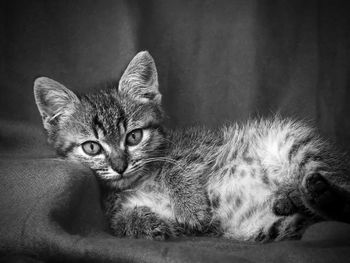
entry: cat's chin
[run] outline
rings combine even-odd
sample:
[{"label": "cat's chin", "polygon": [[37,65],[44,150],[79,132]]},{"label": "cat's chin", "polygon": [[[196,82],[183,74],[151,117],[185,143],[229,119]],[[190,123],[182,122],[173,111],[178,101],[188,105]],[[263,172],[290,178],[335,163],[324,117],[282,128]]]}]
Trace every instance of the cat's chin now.
[{"label": "cat's chin", "polygon": [[115,188],[119,190],[125,190],[134,187],[138,184],[139,181],[143,181],[144,180],[140,180],[141,174],[126,174],[124,175],[116,174],[114,175],[110,175],[107,177],[99,176],[100,179],[106,184],[113,188]]},{"label": "cat's chin", "polygon": [[123,179],[123,176],[119,174],[115,173],[115,174],[104,175],[98,174],[98,176],[102,181],[109,182],[113,182]]}]

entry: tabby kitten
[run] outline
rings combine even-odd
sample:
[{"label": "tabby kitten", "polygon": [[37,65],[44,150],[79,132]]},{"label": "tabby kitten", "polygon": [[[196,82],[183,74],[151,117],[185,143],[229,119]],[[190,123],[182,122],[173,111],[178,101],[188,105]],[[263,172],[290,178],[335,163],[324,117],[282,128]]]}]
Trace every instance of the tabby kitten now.
[{"label": "tabby kitten", "polygon": [[34,86],[34,95],[49,141],[62,157],[85,164],[93,170],[101,183],[105,210],[110,222],[111,229],[116,236],[142,237],[152,239],[161,239],[195,233],[215,233],[230,238],[249,241],[265,241],[298,238],[307,226],[320,220],[331,219],[349,222],[350,186],[349,170],[345,157],[337,152],[331,145],[324,141],[310,128],[299,122],[278,119],[251,121],[243,125],[233,124],[217,130],[209,130],[202,127],[182,130],[167,130],[162,126],[163,114],[155,64],[149,52],[140,52],[131,61],[121,78],[118,87],[111,87],[92,94],[77,95],[57,82],[44,77],[36,79]]}]

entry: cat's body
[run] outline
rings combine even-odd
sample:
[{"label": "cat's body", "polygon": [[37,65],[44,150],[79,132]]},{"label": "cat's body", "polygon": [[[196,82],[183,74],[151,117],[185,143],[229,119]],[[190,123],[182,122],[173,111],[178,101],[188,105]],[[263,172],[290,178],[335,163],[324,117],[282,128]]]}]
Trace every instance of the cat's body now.
[{"label": "cat's body", "polygon": [[279,119],[252,121],[243,125],[234,124],[211,132],[203,127],[184,130],[166,131],[161,124],[162,116],[156,71],[153,60],[148,53],[142,52],[135,57],[120,80],[119,87],[101,91],[95,94],[78,97],[58,83],[46,78],[37,79],[35,86],[35,95],[50,141],[61,155],[88,165],[95,172],[101,183],[103,191],[105,209],[115,235],[161,239],[188,233],[213,233],[240,240],[260,241],[277,240],[299,237],[308,224],[325,219],[350,220],[348,208],[350,185],[349,170],[343,157],[317,136],[312,129],[298,122]]},{"label": "cat's body", "polygon": [[[307,226],[321,219],[319,212],[313,205],[308,205],[305,201],[298,212],[286,215],[276,214],[274,207],[276,200],[292,192],[308,191],[303,179],[308,175],[318,173],[336,177],[332,179],[338,181],[336,172],[343,172],[340,163],[333,163],[340,157],[328,152],[329,146],[320,140],[314,131],[301,123],[275,118],[270,120],[251,121],[245,124],[228,126],[217,131],[212,132],[202,127],[183,130],[171,131],[166,138],[169,142],[166,158],[177,162],[163,163],[159,169],[155,169],[151,176],[145,181],[132,189],[119,193],[119,197],[122,201],[118,209],[124,210],[139,207],[147,207],[168,224],[169,229],[176,228],[178,222],[188,224],[192,220],[192,226],[197,227],[199,222],[205,222],[204,229],[218,233],[230,238],[253,241],[281,240],[300,237]],[[174,205],[181,201],[191,205],[192,214],[179,219],[176,214]],[[172,196],[173,191],[178,191],[178,195],[182,194],[182,200],[173,201],[179,196]],[[114,229],[119,229],[118,220],[113,221],[113,213],[111,222],[115,222]],[[333,170],[329,167],[325,168],[326,162],[330,165],[334,165]],[[209,208],[208,215],[202,212]],[[116,198],[109,204],[113,206]],[[301,193],[297,198],[302,198]],[[303,198],[307,198],[307,192]]]}]

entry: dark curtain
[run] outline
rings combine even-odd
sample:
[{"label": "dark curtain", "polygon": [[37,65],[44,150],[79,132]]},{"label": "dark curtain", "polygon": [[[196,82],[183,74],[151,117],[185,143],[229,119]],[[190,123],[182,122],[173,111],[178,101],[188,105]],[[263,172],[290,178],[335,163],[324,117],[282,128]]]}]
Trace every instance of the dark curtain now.
[{"label": "dark curtain", "polygon": [[[335,141],[340,148],[350,151],[350,90],[349,86],[350,56],[350,1],[303,0],[196,0],[166,1],[162,0],[98,1],[89,0],[79,1],[19,1],[13,0],[0,2],[0,89],[0,107],[1,203],[1,222],[13,222],[13,217],[25,216],[17,211],[27,202],[31,202],[45,190],[46,179],[41,181],[40,176],[52,178],[55,182],[60,179],[57,174],[70,174],[59,165],[53,165],[53,170],[39,168],[35,158],[53,156],[52,152],[45,145],[45,137],[41,131],[41,121],[33,97],[33,80],[40,75],[55,79],[77,92],[92,91],[112,80],[117,80],[133,56],[140,50],[149,50],[155,59],[159,73],[160,89],[163,95],[163,104],[168,114],[167,124],[174,127],[201,124],[215,127],[228,121],[243,121],[251,117],[270,116],[276,113],[309,121],[315,125],[325,137]],[[29,185],[35,190],[25,192],[26,181],[22,182],[23,188],[15,187],[17,180],[32,180]],[[17,242],[19,237],[6,236],[8,250]],[[70,192],[68,185],[77,183],[63,180],[63,190]],[[201,257],[190,257],[185,260],[202,260],[207,256],[200,251]],[[253,259],[257,259],[265,252],[259,248],[256,253]],[[183,250],[170,250],[174,258]],[[0,236],[9,231],[3,223]],[[6,202],[15,197],[12,209]],[[220,252],[227,245],[224,241],[220,241]],[[212,248],[212,241],[202,241]],[[235,256],[246,257],[242,251]],[[43,167],[51,166],[40,161]],[[146,259],[152,262],[153,254]],[[233,248],[228,245],[231,255]]]},{"label": "dark curtain", "polygon": [[191,125],[196,123],[215,126],[227,121],[245,120],[249,117],[266,116],[278,112],[285,116],[292,116],[308,120],[313,120],[322,133],[349,148],[350,138],[349,98],[350,28],[350,19],[347,1],[290,1],[286,0],[168,1],[89,1],[2,1],[1,46],[1,87],[0,116],[5,119],[31,122],[40,125],[40,119],[32,97],[33,78],[44,75],[53,78],[80,92],[90,90],[107,80],[117,79],[135,53],[141,50],[149,50],[156,60],[160,78],[160,86],[169,118],[169,124],[175,126]]}]

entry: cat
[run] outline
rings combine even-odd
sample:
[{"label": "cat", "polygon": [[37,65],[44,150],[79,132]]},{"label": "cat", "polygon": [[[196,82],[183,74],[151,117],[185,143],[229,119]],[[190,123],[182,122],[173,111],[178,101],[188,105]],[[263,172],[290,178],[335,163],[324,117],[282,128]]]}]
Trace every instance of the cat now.
[{"label": "cat", "polygon": [[137,54],[128,65],[117,86],[112,86],[91,94],[77,95],[59,83],[46,77],[36,78],[34,85],[35,100],[43,120],[43,125],[48,135],[48,140],[60,156],[86,165],[94,171],[102,189],[103,205],[113,234],[119,237],[130,237],[162,240],[184,235],[200,234],[217,235],[243,241],[265,242],[299,238],[310,224],[324,220],[350,221],[350,182],[348,162],[344,154],[340,153],[329,143],[321,139],[312,128],[298,121],[276,117],[269,119],[251,120],[244,124],[231,124],[211,131],[203,127],[169,130],[163,126],[164,113],[161,104],[161,95],[158,88],[158,77],[154,60],[146,50]]}]

